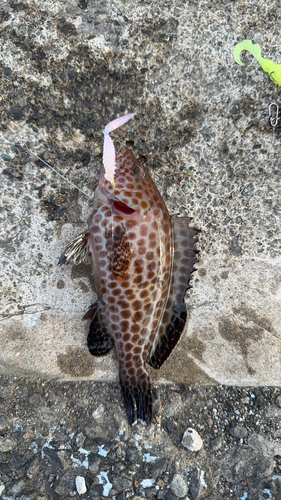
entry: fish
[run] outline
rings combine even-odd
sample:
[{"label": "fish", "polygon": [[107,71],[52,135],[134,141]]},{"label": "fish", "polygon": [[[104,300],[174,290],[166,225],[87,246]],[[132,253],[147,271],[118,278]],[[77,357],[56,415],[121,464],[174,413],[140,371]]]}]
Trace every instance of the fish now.
[{"label": "fish", "polygon": [[269,74],[270,79],[275,83],[281,87],[281,64],[275,63],[271,60],[263,58],[261,54],[261,47],[257,44],[253,44],[251,40],[243,40],[236,45],[234,49],[234,54],[233,52],[235,62],[244,67],[244,63],[241,60],[240,53],[245,50],[252,54],[259,63],[265,73]]},{"label": "fish", "polygon": [[[93,268],[98,300],[90,306],[83,319],[91,321],[87,341],[90,353],[94,356],[105,356],[115,345],[119,366],[119,378],[129,425],[139,422],[150,425],[153,414],[153,396],[150,378],[146,369],[146,363],[156,369],[160,368],[175,347],[183,331],[187,317],[187,311],[184,299],[186,290],[191,287],[190,282],[191,275],[194,271],[198,252],[194,247],[198,237],[199,230],[190,226],[191,218],[171,216],[152,178],[127,147],[123,147],[116,154],[110,145],[111,164],[109,168],[105,150],[98,184],[94,196],[92,213],[89,219],[88,229],[73,240],[62,254],[59,261],[61,265],[68,262],[81,263],[90,253],[93,261]],[[125,122],[120,117],[113,127],[105,128],[105,135]]]}]

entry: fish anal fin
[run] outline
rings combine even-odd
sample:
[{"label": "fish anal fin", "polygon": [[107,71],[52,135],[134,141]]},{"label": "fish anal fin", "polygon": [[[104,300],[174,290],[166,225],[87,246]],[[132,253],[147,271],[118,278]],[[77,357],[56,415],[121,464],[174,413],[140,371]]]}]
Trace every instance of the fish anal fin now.
[{"label": "fish anal fin", "polygon": [[58,264],[62,265],[71,261],[76,264],[83,262],[86,257],[90,252],[88,242],[89,232],[84,232],[79,235],[69,243],[65,250],[61,255]]},{"label": "fish anal fin", "polygon": [[192,286],[189,283],[193,272],[195,271],[194,265],[197,261],[196,256],[198,252],[194,247],[198,236],[199,230],[189,226],[191,218],[186,217],[182,218],[172,217],[174,241],[174,257],[171,281],[170,292],[167,302],[165,313],[151,352],[147,361],[154,368],[158,369],[169,356],[176,345],[182,333],[186,323],[187,313],[184,299],[186,291]]},{"label": "fish anal fin", "polygon": [[87,339],[87,343],[90,353],[95,356],[102,356],[106,354],[113,348],[114,344],[113,338],[109,333],[106,326],[102,311],[102,307],[99,301],[98,301],[92,305],[82,319],[91,319],[90,327]]}]

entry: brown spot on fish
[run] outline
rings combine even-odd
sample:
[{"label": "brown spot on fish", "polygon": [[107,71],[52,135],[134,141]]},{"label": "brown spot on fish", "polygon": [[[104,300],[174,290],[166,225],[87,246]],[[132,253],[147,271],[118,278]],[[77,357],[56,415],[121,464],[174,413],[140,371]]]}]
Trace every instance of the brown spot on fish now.
[{"label": "brown spot on fish", "polygon": [[139,275],[135,277],[133,281],[135,283],[133,284],[140,285],[142,281],[142,275]]},{"label": "brown spot on fish", "polygon": [[139,325],[135,323],[135,324],[132,325],[131,329],[132,333],[138,333],[140,330],[140,325]]},{"label": "brown spot on fish", "polygon": [[122,310],[121,309],[120,314],[123,318],[128,319],[131,317],[131,313],[129,309],[124,309],[126,310]]},{"label": "brown spot on fish", "polygon": [[148,234],[148,229],[147,225],[143,224],[140,227],[140,234],[142,237],[146,237]]},{"label": "brown spot on fish", "polygon": [[127,332],[129,328],[129,322],[126,320],[120,322],[120,326],[121,332]]},{"label": "brown spot on fish", "polygon": [[132,309],[136,311],[137,311],[141,310],[142,306],[142,302],[139,300],[135,300],[131,305]]},{"label": "brown spot on fish", "polygon": [[117,303],[119,307],[119,308],[124,309],[128,309],[130,308],[130,304],[127,301],[123,300],[118,300]]},{"label": "brown spot on fish", "polygon": [[138,311],[134,313],[132,317],[132,321],[134,322],[138,322],[142,320],[143,316],[143,313],[140,311]]}]

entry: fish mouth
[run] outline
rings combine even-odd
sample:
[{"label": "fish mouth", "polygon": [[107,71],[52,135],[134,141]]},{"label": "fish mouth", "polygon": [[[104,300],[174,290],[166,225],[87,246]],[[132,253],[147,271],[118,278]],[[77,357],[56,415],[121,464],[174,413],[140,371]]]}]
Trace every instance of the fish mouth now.
[{"label": "fish mouth", "polygon": [[112,209],[115,213],[125,215],[131,215],[136,212],[136,211],[127,205],[120,201],[114,200],[112,200]]}]

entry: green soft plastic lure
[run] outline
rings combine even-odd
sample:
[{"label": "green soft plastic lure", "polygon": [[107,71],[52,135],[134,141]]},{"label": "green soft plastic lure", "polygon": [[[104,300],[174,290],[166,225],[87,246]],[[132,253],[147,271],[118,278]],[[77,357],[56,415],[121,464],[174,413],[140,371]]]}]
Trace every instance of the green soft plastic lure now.
[{"label": "green soft plastic lure", "polygon": [[251,53],[258,62],[264,71],[269,74],[270,79],[275,83],[281,87],[281,64],[274,63],[274,62],[268,59],[264,59],[261,55],[261,47],[257,44],[253,44],[251,40],[244,40],[236,45],[234,49],[234,59],[239,65],[244,66],[244,64],[240,58],[240,53],[245,50]]}]

